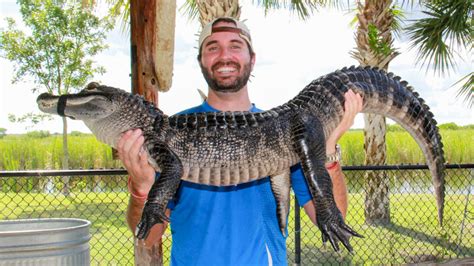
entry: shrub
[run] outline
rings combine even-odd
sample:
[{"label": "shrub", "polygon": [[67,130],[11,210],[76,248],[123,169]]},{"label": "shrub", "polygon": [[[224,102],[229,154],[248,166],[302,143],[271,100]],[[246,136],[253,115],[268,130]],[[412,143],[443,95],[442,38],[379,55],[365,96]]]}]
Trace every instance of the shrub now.
[{"label": "shrub", "polygon": [[70,135],[73,136],[81,136],[85,134],[79,131],[71,131]]},{"label": "shrub", "polygon": [[438,126],[440,129],[451,130],[456,130],[460,128],[460,127],[453,122],[449,123],[442,124]]},{"label": "shrub", "polygon": [[398,124],[393,124],[391,125],[387,125],[387,131],[390,132],[401,132],[406,130],[401,126]]},{"label": "shrub", "polygon": [[50,136],[50,132],[46,130],[36,130],[38,131],[33,131],[27,132],[26,136],[33,138],[45,138]]}]

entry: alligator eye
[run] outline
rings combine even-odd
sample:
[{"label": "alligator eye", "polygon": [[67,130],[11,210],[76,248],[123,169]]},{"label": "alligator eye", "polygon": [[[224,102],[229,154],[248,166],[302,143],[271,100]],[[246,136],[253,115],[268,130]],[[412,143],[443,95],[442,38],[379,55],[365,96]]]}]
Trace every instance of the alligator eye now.
[{"label": "alligator eye", "polygon": [[85,88],[84,90],[94,90],[98,88],[99,86],[100,88],[100,84],[96,82],[90,82]]}]

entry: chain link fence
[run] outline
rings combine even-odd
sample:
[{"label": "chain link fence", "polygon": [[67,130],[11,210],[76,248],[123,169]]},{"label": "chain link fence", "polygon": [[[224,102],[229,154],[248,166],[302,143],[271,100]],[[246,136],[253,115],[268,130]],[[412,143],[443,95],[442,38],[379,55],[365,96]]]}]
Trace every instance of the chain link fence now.
[{"label": "chain link fence", "polygon": [[[300,209],[295,207],[297,203],[292,199],[293,210],[289,218],[289,235],[287,242],[289,264],[305,265],[336,264],[398,264],[440,261],[459,258],[474,257],[474,208],[473,204],[474,174],[474,164],[448,165],[446,172],[446,191],[444,225],[440,227],[437,220],[437,209],[429,172],[426,166],[392,166],[370,167],[362,166],[344,167],[349,193],[349,208],[346,220],[349,225],[365,238],[351,238],[354,249],[353,255],[345,251],[338,253],[333,252],[331,246],[322,244],[320,232]],[[92,221],[91,234],[91,265],[133,265],[133,237],[125,222],[125,213],[129,197],[126,187],[127,178],[125,170],[73,170],[71,171],[40,171],[0,172],[0,219],[6,220],[11,219],[65,217],[72,217],[86,219]],[[384,223],[370,224],[366,223],[364,213],[367,187],[365,177],[367,171],[374,171],[385,178],[389,191],[387,196],[389,219]],[[164,262],[168,265],[171,243],[171,235],[169,227],[163,238]]]}]

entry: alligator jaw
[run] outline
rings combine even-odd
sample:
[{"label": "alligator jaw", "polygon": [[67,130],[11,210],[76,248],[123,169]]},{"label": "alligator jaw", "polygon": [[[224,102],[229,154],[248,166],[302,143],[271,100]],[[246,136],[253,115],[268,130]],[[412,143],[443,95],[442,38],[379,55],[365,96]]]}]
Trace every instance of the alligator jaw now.
[{"label": "alligator jaw", "polygon": [[43,93],[37,97],[37,103],[40,110],[46,113],[55,114],[85,121],[93,119],[96,120],[107,116],[115,111],[114,106],[108,98],[99,94],[91,94],[87,95],[81,94],[69,94],[58,96],[52,95],[47,93]]},{"label": "alligator jaw", "polygon": [[38,106],[41,111],[46,113],[53,114],[58,114],[57,111],[58,100],[59,96],[55,96],[48,93],[43,93],[38,96],[36,101]]}]

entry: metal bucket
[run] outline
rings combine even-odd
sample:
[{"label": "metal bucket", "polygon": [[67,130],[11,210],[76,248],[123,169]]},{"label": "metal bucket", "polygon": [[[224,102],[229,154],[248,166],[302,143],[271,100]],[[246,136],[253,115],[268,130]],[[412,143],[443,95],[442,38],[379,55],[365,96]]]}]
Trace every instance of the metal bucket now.
[{"label": "metal bucket", "polygon": [[45,219],[33,219],[11,220],[0,221],[0,265],[69,265],[90,265],[90,256],[89,241],[90,239],[89,228],[91,224],[88,220],[65,218],[49,218]]}]

